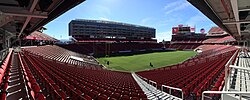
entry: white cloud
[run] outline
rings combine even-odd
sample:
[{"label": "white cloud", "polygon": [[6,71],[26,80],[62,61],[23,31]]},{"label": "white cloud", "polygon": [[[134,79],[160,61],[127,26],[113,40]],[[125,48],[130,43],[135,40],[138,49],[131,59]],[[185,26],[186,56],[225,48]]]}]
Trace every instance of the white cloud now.
[{"label": "white cloud", "polygon": [[186,1],[182,0],[178,0],[180,1],[177,1],[170,3],[164,7],[164,10],[166,10],[165,14],[169,14],[173,12],[187,8],[187,7],[191,5]]},{"label": "white cloud", "polygon": [[111,10],[107,7],[99,5],[97,5],[95,9],[96,9],[96,13],[99,13],[99,15],[106,16],[111,14]]},{"label": "white cloud", "polygon": [[197,14],[193,16],[190,18],[188,18],[190,19],[186,21],[186,24],[194,26],[195,25],[199,24],[200,23],[207,22],[208,21],[205,17],[205,16],[199,13],[200,14]]},{"label": "white cloud", "polygon": [[166,5],[164,8],[166,10],[170,8],[176,7],[178,5],[182,3],[182,1],[180,0],[178,1],[172,2]]},{"label": "white cloud", "polygon": [[123,0],[95,0],[92,2],[95,2],[97,4],[106,5],[104,6],[111,7],[119,6],[125,1]]},{"label": "white cloud", "polygon": [[145,18],[141,20],[141,24],[145,24],[149,22],[151,19],[152,18]]},{"label": "white cloud", "polygon": [[174,23],[181,23],[184,21],[179,17],[170,17],[166,18],[166,20],[162,20],[164,21],[161,20],[160,22],[157,23],[160,23],[156,25],[161,26],[165,26],[165,27],[173,24]]},{"label": "white cloud", "polygon": [[196,32],[199,32],[201,28],[204,28],[206,31],[207,32],[211,27],[218,26],[211,21],[209,20],[211,19],[209,19],[204,15],[201,13],[199,13],[195,15],[190,18],[184,23],[190,26],[196,26]]},{"label": "white cloud", "polygon": [[99,17],[100,20],[103,20],[110,21],[110,19],[103,17]]}]

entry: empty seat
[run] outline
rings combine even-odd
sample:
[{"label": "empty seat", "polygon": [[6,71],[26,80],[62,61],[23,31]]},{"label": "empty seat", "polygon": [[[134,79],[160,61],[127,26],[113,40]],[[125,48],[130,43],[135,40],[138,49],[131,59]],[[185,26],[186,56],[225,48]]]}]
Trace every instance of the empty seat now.
[{"label": "empty seat", "polygon": [[108,100],[108,96],[104,94],[100,94],[102,95],[98,96],[97,100]]}]

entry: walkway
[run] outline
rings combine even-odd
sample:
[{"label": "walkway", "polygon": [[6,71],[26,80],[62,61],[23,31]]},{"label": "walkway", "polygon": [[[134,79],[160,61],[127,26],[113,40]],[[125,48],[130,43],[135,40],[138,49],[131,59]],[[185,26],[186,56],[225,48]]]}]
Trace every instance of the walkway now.
[{"label": "walkway", "polygon": [[160,90],[159,90],[155,87],[149,84],[143,80],[138,76],[134,73],[132,73],[133,78],[134,78],[137,83],[141,88],[147,96],[148,99],[151,100],[181,100],[181,99],[172,95],[166,94],[168,93],[163,92]]}]

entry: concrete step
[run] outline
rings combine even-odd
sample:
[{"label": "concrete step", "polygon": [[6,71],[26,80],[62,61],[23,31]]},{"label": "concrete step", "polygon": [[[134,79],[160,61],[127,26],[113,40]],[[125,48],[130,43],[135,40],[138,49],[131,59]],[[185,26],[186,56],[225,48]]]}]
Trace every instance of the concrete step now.
[{"label": "concrete step", "polygon": [[132,75],[135,80],[139,86],[140,86],[144,93],[147,97],[149,100],[180,100],[182,99],[168,94],[160,90],[159,90],[155,87],[149,84],[143,80],[134,73],[132,73]]}]

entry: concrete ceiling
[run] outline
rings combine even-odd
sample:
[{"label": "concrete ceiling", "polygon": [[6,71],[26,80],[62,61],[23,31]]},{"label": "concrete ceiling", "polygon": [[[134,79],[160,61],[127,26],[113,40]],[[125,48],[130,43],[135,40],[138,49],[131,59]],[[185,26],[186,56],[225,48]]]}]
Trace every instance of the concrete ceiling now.
[{"label": "concrete ceiling", "polygon": [[236,39],[239,40],[246,40],[250,39],[250,0],[188,0],[188,1],[204,14],[214,22],[220,27],[226,31]]},{"label": "concrete ceiling", "polygon": [[19,34],[18,35],[19,37],[23,35],[27,35],[36,30],[38,30],[43,26],[49,22],[62,14],[85,0],[0,0],[0,28],[9,32],[13,33],[13,35]]}]

